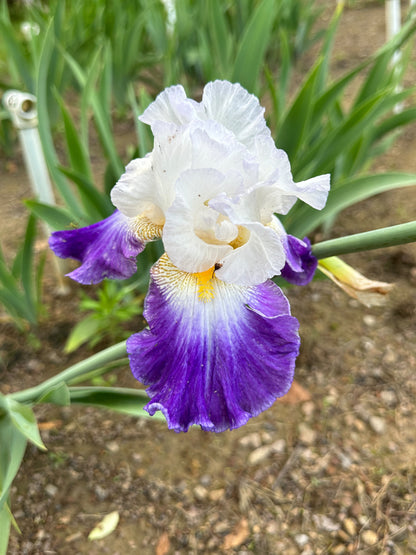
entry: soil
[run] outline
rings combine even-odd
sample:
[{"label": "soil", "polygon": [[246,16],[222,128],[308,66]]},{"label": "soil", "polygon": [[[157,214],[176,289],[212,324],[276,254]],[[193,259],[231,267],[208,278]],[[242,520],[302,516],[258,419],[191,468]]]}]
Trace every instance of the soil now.
[{"label": "soil", "polygon": [[[297,365],[295,386],[285,398],[240,429],[215,435],[195,429],[178,435],[153,419],[139,420],[93,408],[44,406],[35,408],[47,453],[29,446],[12,491],[12,508],[22,534],[12,531],[9,554],[123,554],[128,552],[149,555],[224,553],[305,555],[332,554],[416,554],[416,417],[414,372],[416,365],[416,248],[414,244],[344,257],[346,261],[371,278],[397,284],[384,307],[365,308],[326,280],[318,280],[306,287],[287,289],[293,315],[299,319],[302,345]],[[70,356],[63,353],[64,342],[78,317],[78,286],[70,283],[70,293],[63,297],[56,292],[56,282],[50,261],[44,296],[48,313],[34,338],[19,334],[8,321],[1,323],[0,392],[7,393],[34,385],[92,353],[85,348]],[[384,6],[379,2],[355,3],[346,10],[336,43],[333,72],[344,71],[361,60],[384,42]],[[380,195],[343,212],[331,233],[342,235],[416,219],[416,197],[414,188]],[[20,200],[31,195],[18,152],[15,160],[3,160],[0,226],[3,247],[9,255],[19,243],[26,215]],[[377,163],[377,171],[393,169],[416,172],[416,126],[407,129],[392,149]],[[103,540],[88,541],[88,534],[104,517],[115,510],[121,518],[115,531]],[[125,366],[116,372],[120,385],[138,387]],[[133,125],[123,130],[123,144],[134,143]],[[303,60],[298,71],[303,72],[307,63]]]}]

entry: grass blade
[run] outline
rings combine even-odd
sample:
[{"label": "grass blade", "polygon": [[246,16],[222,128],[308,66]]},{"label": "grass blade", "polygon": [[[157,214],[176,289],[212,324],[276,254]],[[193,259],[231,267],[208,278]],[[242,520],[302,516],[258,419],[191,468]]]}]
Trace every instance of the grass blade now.
[{"label": "grass blade", "polygon": [[231,77],[232,82],[238,82],[250,92],[256,93],[259,74],[264,61],[266,50],[269,43],[273,24],[278,12],[279,5],[273,0],[263,0],[257,7],[254,12],[247,25],[238,48]]}]

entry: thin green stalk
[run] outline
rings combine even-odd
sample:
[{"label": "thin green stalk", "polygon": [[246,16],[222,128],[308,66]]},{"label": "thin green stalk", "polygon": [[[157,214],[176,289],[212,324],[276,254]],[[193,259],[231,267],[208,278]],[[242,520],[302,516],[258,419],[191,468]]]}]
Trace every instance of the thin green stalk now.
[{"label": "thin green stalk", "polygon": [[69,382],[75,378],[84,375],[113,361],[126,356],[126,341],[123,341],[100,352],[66,369],[47,380],[31,388],[14,393],[9,396],[16,401],[25,403],[31,403],[42,397],[47,391],[60,384]]},{"label": "thin green stalk", "polygon": [[312,246],[312,251],[315,257],[319,259],[351,253],[376,249],[380,248],[400,245],[416,241],[416,221],[406,223],[397,225],[334,239],[318,243]]}]

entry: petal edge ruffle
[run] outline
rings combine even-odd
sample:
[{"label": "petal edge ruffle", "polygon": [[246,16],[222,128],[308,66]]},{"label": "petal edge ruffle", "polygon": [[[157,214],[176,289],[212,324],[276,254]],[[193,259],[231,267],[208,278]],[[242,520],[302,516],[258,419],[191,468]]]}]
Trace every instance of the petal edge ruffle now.
[{"label": "petal edge ruffle", "polygon": [[[299,349],[298,321],[290,315],[289,303],[279,288],[271,280],[257,286],[247,287],[227,284],[214,277],[207,281],[205,274],[189,274],[179,271],[165,254],[152,269],[152,280],[145,306],[145,316],[151,328],[129,337],[127,348],[133,375],[147,386],[151,400],[145,408],[151,415],[160,409],[167,419],[169,428],[179,431],[187,431],[190,426],[196,424],[205,430],[218,432],[239,427],[274,403],[276,398],[284,395],[290,387],[293,377],[295,361]],[[203,288],[212,288],[211,297],[200,297]]]}]

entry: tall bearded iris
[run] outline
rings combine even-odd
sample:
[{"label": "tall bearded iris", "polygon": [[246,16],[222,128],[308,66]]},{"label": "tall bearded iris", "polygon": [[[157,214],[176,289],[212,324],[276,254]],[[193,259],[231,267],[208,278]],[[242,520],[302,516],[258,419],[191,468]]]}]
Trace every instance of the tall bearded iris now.
[{"label": "tall bearded iris", "polygon": [[150,400],[145,409],[152,415],[159,409],[163,412],[171,429],[185,432],[192,424],[199,424],[202,429],[216,432],[239,427],[268,407],[290,388],[299,347],[298,322],[290,313],[288,301],[271,278],[279,275],[296,284],[306,284],[312,279],[317,262],[311,253],[309,241],[288,236],[275,214],[286,214],[298,198],[319,210],[325,205],[329,187],[329,175],[320,176],[296,184],[293,180],[287,155],[275,146],[258,100],[239,85],[217,80],[205,86],[201,103],[187,98],[182,86],[173,86],[162,92],[139,119],[151,127],[154,137],[154,150],[143,158],[132,161],[112,191],[111,198],[117,210],[107,219],[88,227],[53,233],[49,244],[58,256],[75,258],[83,264],[69,276],[82,283],[96,283],[105,278],[127,279],[136,272],[136,257],[149,241],[161,238],[166,252],[151,269],[151,281],[144,312],[149,328],[129,337],[127,348],[132,372],[137,379],[147,385]]}]

